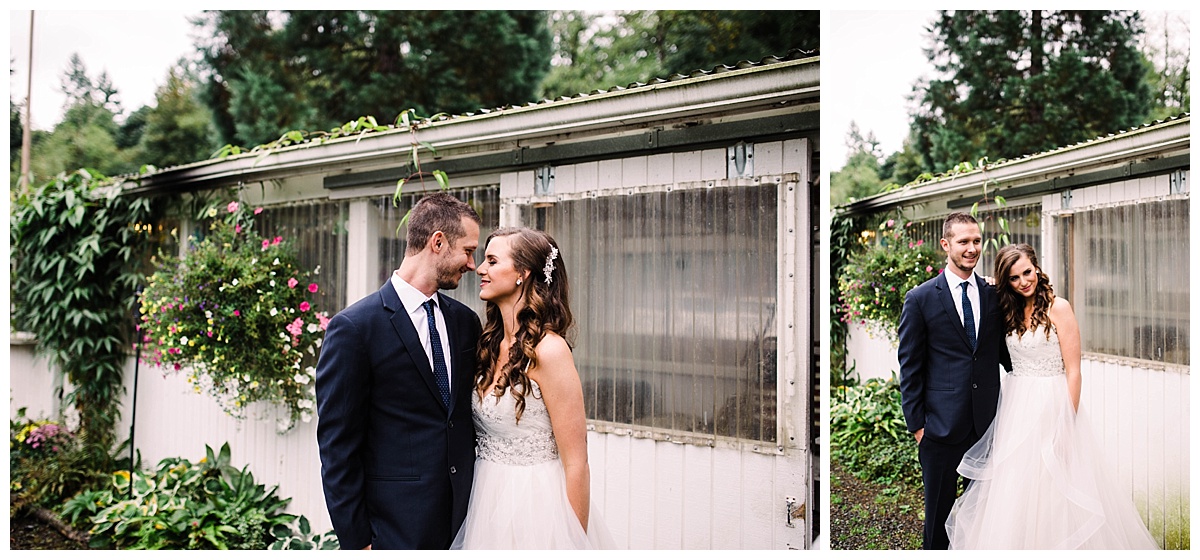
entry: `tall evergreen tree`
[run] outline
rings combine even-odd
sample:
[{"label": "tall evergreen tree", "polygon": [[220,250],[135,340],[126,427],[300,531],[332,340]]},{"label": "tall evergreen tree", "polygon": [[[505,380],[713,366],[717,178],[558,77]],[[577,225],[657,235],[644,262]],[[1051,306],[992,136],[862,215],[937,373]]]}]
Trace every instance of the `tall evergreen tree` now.
[{"label": "tall evergreen tree", "polygon": [[1137,12],[1123,11],[943,11],[931,30],[932,47],[925,51],[941,78],[918,82],[913,95],[919,106],[912,116],[917,148],[928,170],[945,170],[962,161],[975,161],[981,157],[1012,158],[1069,144],[1143,123],[1150,109],[1151,95],[1138,42],[1143,25]]},{"label": "tall evergreen tree", "polygon": [[145,114],[144,126],[132,159],[135,163],[151,164],[160,168],[204,160],[216,149],[211,113],[198,99],[198,84],[193,76],[187,71],[185,63],[181,62],[169,70],[166,82],[156,92],[156,105]]},{"label": "tall evergreen tree", "polygon": [[736,63],[742,60],[758,61],[768,56],[786,54],[792,49],[816,50],[819,45],[819,11],[705,11],[639,10],[616,13],[614,18],[593,12],[553,12],[550,25],[555,37],[555,58],[553,68],[542,85],[543,95],[550,98],[666,77],[675,74],[689,74],[696,70],[709,70],[718,65]]},{"label": "tall evergreen tree", "polygon": [[439,112],[457,113],[532,101],[537,86],[550,66],[551,40],[544,12],[476,11],[209,11],[195,22],[208,27],[213,39],[199,46],[208,72],[203,99],[214,114],[221,142],[248,146],[272,140],[290,129],[327,129],[366,114],[388,123],[409,107],[424,115]]}]

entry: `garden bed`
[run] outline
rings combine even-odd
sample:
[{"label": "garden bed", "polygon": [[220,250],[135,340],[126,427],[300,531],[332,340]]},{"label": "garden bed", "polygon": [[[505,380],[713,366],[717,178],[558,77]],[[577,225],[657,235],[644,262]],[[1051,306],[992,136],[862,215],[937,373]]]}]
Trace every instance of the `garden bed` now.
[{"label": "garden bed", "polygon": [[916,550],[922,547],[923,517],[923,496],[920,488],[913,488],[903,485],[890,488],[877,484],[860,480],[844,470],[835,462],[831,462],[831,523],[830,548],[836,550]]}]

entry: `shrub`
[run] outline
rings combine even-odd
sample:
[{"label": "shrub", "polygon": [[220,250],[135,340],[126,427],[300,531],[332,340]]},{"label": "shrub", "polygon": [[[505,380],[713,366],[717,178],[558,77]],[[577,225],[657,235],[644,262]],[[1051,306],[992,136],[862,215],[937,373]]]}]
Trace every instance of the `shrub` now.
[{"label": "shrub", "polygon": [[140,301],[142,341],[146,344],[146,361],[169,370],[188,370],[188,379],[198,392],[209,392],[228,414],[241,419],[248,403],[265,402],[286,406],[289,414],[278,427],[280,432],[290,429],[297,421],[310,422],[314,409],[315,356],[329,318],[310,301],[319,288],[300,267],[295,249],[280,237],[260,240],[253,232],[253,220],[262,208],[250,213],[233,201],[219,211],[215,206],[207,210],[208,218],[225,217],[212,222],[208,235],[203,240],[190,239],[193,248],[181,259],[167,257],[150,279]]},{"label": "shrub", "polygon": [[838,279],[840,297],[838,307],[844,323],[859,322],[873,331],[895,340],[904,299],[906,292],[938,274],[942,264],[929,244],[910,238],[903,227],[893,219],[879,225],[882,241],[850,256]]},{"label": "shrub", "polygon": [[[93,547],[128,549],[267,549],[282,540],[291,540],[295,535],[292,529],[296,516],[282,512],[290,500],[276,496],[277,486],[270,489],[256,483],[248,468],[236,469],[229,465],[230,449],[226,443],[217,454],[206,445],[206,456],[196,464],[182,458],[168,458],[159,463],[156,471],[129,472],[120,470],[112,475],[110,486],[104,490],[81,492],[63,506],[63,516],[74,523],[82,521],[90,526]],[[333,536],[330,532],[317,538],[329,548]]]},{"label": "shrub", "polygon": [[10,420],[10,515],[27,506],[55,506],[82,489],[95,484],[103,479],[103,474],[94,470],[95,461],[88,454],[89,448],[81,444],[79,436],[66,428],[63,424],[47,420],[30,420],[25,417],[26,409],[20,408],[16,419]]},{"label": "shrub", "polygon": [[897,484],[920,485],[921,481],[916,442],[908,431],[904,420],[898,383],[894,380],[869,379],[861,385],[834,389],[831,393],[835,398],[830,407],[830,426],[832,458],[860,479],[891,485]]}]

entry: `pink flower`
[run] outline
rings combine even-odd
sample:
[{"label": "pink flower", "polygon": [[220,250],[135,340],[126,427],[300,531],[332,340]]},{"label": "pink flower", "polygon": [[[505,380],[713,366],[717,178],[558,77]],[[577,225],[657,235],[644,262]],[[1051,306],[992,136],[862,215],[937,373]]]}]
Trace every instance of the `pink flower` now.
[{"label": "pink flower", "polygon": [[263,210],[263,208],[259,207],[258,207],[253,211],[254,215],[256,215],[260,214]]},{"label": "pink flower", "polygon": [[295,288],[298,284],[299,282],[294,278],[290,278],[287,283],[288,286],[291,290],[291,288]]},{"label": "pink flower", "polygon": [[307,301],[303,301],[299,306],[299,310],[302,312],[306,312],[310,310],[310,305]]},{"label": "pink flower", "polygon": [[230,202],[227,207],[227,211],[230,213],[233,213],[237,211],[239,207],[239,205],[236,201],[234,202]]},{"label": "pink flower", "polygon": [[286,330],[294,336],[298,336],[302,333],[303,323],[303,319],[298,318],[286,327]]},{"label": "pink flower", "polygon": [[889,219],[887,223],[887,227],[893,227],[895,222],[894,219]]},{"label": "pink flower", "polygon": [[925,270],[926,270],[927,273],[932,272],[932,266],[927,266]]},{"label": "pink flower", "polygon": [[311,293],[315,293],[319,290],[319,286],[315,283],[311,283],[308,287],[308,291]]},{"label": "pink flower", "polygon": [[232,314],[236,317],[240,317],[240,311],[238,310],[234,310]]},{"label": "pink flower", "polygon": [[330,320],[324,313],[317,313],[316,317],[319,323],[319,328],[323,331],[327,329],[327,326]]},{"label": "pink flower", "polygon": [[269,240],[264,239],[262,242],[262,250],[266,250],[268,247],[270,243]]},{"label": "pink flower", "polygon": [[236,224],[235,227],[235,233],[240,233],[242,229],[241,225],[240,224]]},{"label": "pink flower", "polygon": [[276,236],[278,237],[275,237],[272,243],[272,245],[277,245],[282,241],[282,237],[280,236]]}]

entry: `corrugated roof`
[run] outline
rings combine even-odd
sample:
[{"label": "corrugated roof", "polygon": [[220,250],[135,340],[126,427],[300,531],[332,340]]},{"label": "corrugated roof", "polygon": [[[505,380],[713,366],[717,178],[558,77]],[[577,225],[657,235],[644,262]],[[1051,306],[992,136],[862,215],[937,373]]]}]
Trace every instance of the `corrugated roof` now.
[{"label": "corrugated roof", "polygon": [[[1190,119],[1190,112],[1185,112],[1180,114],[1112,132],[1085,140],[1044,151],[1025,155],[1011,159],[1002,159],[988,163],[988,170],[994,171],[998,169],[1014,166],[1035,158],[1042,158],[1079,149],[1099,143],[1108,141],[1122,135],[1169,125],[1185,119]],[[958,173],[947,171],[926,180],[913,182],[903,185],[901,189],[877,194],[840,205],[837,207],[854,213],[859,209],[873,206],[877,200],[893,196],[901,190],[908,191],[920,187],[928,187],[935,183],[965,178],[983,172],[983,168],[976,168],[969,171]]]},{"label": "corrugated roof", "polygon": [[[528,102],[521,104],[513,104],[492,108],[480,108],[475,111],[449,115],[445,114],[417,121],[418,124],[440,123],[454,120],[530,107],[546,106],[583,99],[588,97],[667,83],[684,81],[737,70],[767,66],[775,64],[818,57],[819,50],[804,50],[796,48],[781,56],[767,56],[756,62],[743,60],[731,65],[719,65],[709,70],[697,69],[686,75],[676,73],[665,78],[656,78],[647,82],[637,82],[622,86],[613,86],[606,89],[595,89],[588,92],[581,92],[574,95]],[[199,165],[230,158],[258,157],[263,151],[252,152],[248,149],[240,154],[160,168],[151,173],[126,175],[120,177],[130,178],[153,175],[162,172]],[[388,122],[386,131],[364,132],[365,135],[392,133],[408,129]],[[306,145],[321,138],[312,138],[292,145]]]}]

